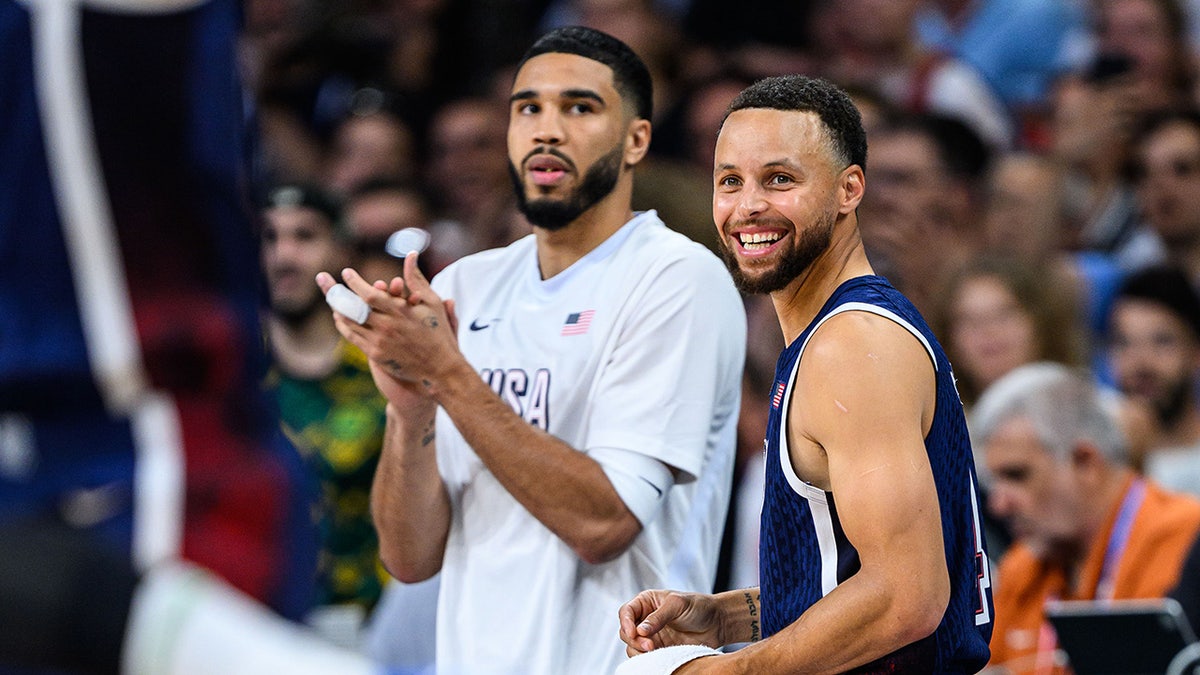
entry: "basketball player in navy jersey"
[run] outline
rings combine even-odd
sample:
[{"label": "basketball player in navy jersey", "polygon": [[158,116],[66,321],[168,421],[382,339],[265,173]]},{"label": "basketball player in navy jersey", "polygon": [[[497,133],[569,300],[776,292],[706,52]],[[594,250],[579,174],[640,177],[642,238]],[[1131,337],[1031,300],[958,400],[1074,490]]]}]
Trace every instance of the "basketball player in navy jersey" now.
[{"label": "basketball player in navy jersey", "polygon": [[[776,371],[766,443],[766,480],[760,543],[761,588],[710,595],[651,590],[638,595],[619,610],[620,634],[631,656],[648,652],[621,665],[620,673],[828,673],[851,672],[974,673],[987,663],[992,614],[987,559],[980,534],[976,478],[962,409],[945,354],[912,304],[873,271],[862,244],[855,212],[865,191],[866,142],[859,113],[844,92],[821,80],[791,76],[762,80],[735,97],[721,129],[715,154],[713,210],[728,264],[743,291],[771,294],[787,344]],[[727,655],[710,648],[741,641],[752,644]]]}]

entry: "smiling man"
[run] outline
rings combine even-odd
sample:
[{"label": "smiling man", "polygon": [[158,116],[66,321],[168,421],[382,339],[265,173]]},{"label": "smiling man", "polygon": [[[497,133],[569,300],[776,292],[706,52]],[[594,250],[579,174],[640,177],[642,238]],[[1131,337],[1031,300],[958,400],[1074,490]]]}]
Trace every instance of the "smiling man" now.
[{"label": "smiling man", "polygon": [[[865,190],[866,141],[859,114],[847,94],[825,81],[791,76],[761,80],[734,98],[718,137],[714,163],[713,217],[722,236],[727,263],[742,290],[771,295],[787,345],[777,365],[766,439],[766,478],[760,542],[761,588],[707,595],[646,590],[620,609],[620,632],[630,655],[644,653],[622,667],[627,673],[839,673],[844,672],[975,673],[987,662],[991,621],[988,563],[980,534],[976,484],[964,417],[946,356],[912,304],[873,271],[862,245],[856,212]],[[747,640],[753,644],[729,654],[716,654],[711,648]]]},{"label": "smiling man", "polygon": [[[337,316],[339,330],[368,354],[377,383],[389,400],[387,436],[371,499],[385,566],[399,579],[412,583],[441,571],[437,659],[439,673],[610,674],[624,656],[611,624],[621,602],[643,588],[678,583],[695,590],[711,588],[730,487],[745,340],[745,316],[738,293],[718,259],[701,246],[667,229],[654,212],[631,211],[633,172],[650,145],[651,79],[644,65],[626,45],[595,30],[573,27],[551,32],[533,45],[520,64],[512,90],[507,149],[517,195],[535,233],[506,247],[463,258],[427,284],[408,255],[404,278],[371,286],[352,270],[342,273],[347,285],[369,303],[373,312],[362,326]],[[323,274],[318,281],[328,290],[334,279]]]}]

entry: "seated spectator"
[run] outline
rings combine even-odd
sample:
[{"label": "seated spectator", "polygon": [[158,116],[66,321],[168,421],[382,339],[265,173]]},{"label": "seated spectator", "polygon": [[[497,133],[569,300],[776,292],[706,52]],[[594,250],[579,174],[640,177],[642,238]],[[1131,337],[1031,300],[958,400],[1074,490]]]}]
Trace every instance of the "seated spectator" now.
[{"label": "seated spectator", "polygon": [[1037,363],[1020,367],[991,386],[974,408],[971,421],[972,440],[983,481],[989,486],[988,510],[1008,523],[1017,540],[1001,559],[995,585],[995,628],[991,642],[991,664],[1011,673],[1064,672],[1053,633],[1044,616],[1044,604],[1048,599],[1075,600],[1161,598],[1176,584],[1184,557],[1200,528],[1200,500],[1167,492],[1150,480],[1139,477],[1128,465],[1128,448],[1110,399],[1106,399],[1088,374],[1059,364]]},{"label": "seated spectator", "polygon": [[421,269],[430,277],[448,264],[467,252],[468,237],[459,225],[451,221],[433,221],[432,208],[424,192],[414,184],[384,179],[372,179],[360,186],[347,200],[345,207],[346,227],[355,247],[358,260],[357,267],[364,278],[372,280],[389,280],[402,274],[402,259],[389,254],[385,248],[389,237],[399,230],[409,228],[423,229],[431,235],[429,247],[420,258]]},{"label": "seated spectator", "polygon": [[435,218],[452,221],[465,233],[469,241],[464,254],[506,245],[529,233],[531,229],[518,210],[505,148],[507,123],[506,108],[490,98],[469,97],[450,102],[438,109],[431,120],[428,138],[428,164],[424,175],[429,193],[436,203]]},{"label": "seated spectator", "polygon": [[1165,258],[1182,269],[1193,285],[1200,284],[1200,110],[1189,108],[1151,115],[1135,135],[1132,142],[1131,182],[1135,190],[1136,200],[1145,225],[1165,244]]},{"label": "seated spectator", "polygon": [[1169,487],[1200,494],[1200,402],[1196,398],[1195,388],[1200,369],[1200,297],[1181,270],[1171,267],[1158,267],[1145,270],[1130,277],[1117,293],[1109,319],[1109,362],[1116,385],[1127,396],[1145,404],[1155,415],[1157,431],[1140,463],[1148,476]]},{"label": "seated spectator", "polygon": [[1043,268],[1016,258],[982,254],[969,261],[953,274],[938,297],[939,306],[931,321],[953,364],[960,396],[968,409],[991,384],[1016,367],[1035,361],[1051,361],[1080,367],[1086,360],[1086,343],[1075,295],[1067,280]]},{"label": "seated spectator", "polygon": [[387,93],[374,89],[363,89],[356,94],[354,107],[336,124],[323,164],[324,186],[339,196],[349,195],[369,179],[381,177],[401,181],[413,179],[416,173],[416,144],[411,130],[400,116],[386,107]]},{"label": "seated spectator", "polygon": [[1129,271],[1161,261],[1167,254],[1157,234],[1143,223],[1125,169],[1130,156],[1132,138],[1142,121],[1154,112],[1186,105],[1193,99],[1193,78],[1183,12],[1176,0],[1103,0],[1094,3],[1096,27],[1094,59],[1061,79],[1055,93],[1053,150],[1068,170],[1065,193],[1074,228],[1080,232],[1081,247],[1111,256],[1123,270]]},{"label": "seated spectator", "polygon": [[[926,316],[931,315],[935,295],[950,273],[980,250],[983,182],[991,157],[987,145],[968,127],[954,119],[936,115],[894,117],[873,131],[867,175],[872,188],[862,203],[863,241],[875,269],[909,297]],[[937,250],[931,255],[929,242],[936,242]]]}]

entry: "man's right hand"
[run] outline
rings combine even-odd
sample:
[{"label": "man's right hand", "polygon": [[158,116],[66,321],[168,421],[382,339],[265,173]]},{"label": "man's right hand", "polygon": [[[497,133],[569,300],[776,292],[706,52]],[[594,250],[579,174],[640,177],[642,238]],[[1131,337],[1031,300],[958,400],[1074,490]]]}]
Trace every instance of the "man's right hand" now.
[{"label": "man's right hand", "polygon": [[660,590],[648,590],[640,593],[619,609],[620,637],[627,646],[626,651],[630,657],[661,647],[686,644],[704,645],[715,648],[722,646],[725,642],[720,633],[722,624],[720,609],[715,597],[711,595]]}]

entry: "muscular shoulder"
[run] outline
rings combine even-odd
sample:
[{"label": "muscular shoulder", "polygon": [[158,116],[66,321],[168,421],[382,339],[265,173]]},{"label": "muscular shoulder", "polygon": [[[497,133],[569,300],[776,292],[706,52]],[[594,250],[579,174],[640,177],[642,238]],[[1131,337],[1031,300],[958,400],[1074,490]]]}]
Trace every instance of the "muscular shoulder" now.
[{"label": "muscular shoulder", "polygon": [[799,364],[797,396],[792,399],[815,437],[834,430],[831,426],[884,424],[909,426],[911,422],[918,421],[924,430],[932,416],[936,390],[933,364],[926,348],[915,335],[889,318],[863,311],[846,311],[831,317],[816,329],[805,348]]},{"label": "muscular shoulder", "polygon": [[[891,319],[868,311],[851,310],[841,312],[831,317],[815,330],[805,347],[800,366],[809,382],[814,375],[821,381],[851,383],[855,381],[872,382],[882,379],[885,385],[892,382],[900,384],[932,380],[933,366],[929,352],[917,336]],[[852,374],[856,377],[844,377]]]}]

